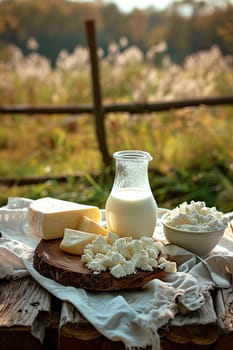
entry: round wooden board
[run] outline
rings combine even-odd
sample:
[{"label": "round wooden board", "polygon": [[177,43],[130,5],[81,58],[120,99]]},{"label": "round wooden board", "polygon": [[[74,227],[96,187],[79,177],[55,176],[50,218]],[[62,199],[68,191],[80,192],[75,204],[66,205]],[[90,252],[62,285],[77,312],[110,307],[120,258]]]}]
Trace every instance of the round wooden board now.
[{"label": "round wooden board", "polygon": [[106,271],[99,274],[95,274],[82,264],[81,260],[81,256],[77,256],[65,253],[59,247],[61,240],[57,239],[55,240],[41,240],[36,249],[34,254],[33,263],[35,268],[39,273],[56,281],[64,285],[95,291],[109,291],[131,289],[136,289],[141,287],[153,279],[160,278],[166,274],[165,271],[157,269],[151,272],[139,270],[134,274],[119,278],[114,277],[110,272]]}]

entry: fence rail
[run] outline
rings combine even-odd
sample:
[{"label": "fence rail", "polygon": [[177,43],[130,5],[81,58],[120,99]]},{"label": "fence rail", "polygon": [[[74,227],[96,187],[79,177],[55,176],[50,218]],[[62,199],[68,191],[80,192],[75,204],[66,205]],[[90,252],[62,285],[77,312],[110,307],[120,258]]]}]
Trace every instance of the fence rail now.
[{"label": "fence rail", "polygon": [[[59,106],[45,105],[36,106],[30,105],[13,105],[0,106],[0,115],[9,114],[26,114],[29,116],[43,115],[62,114],[75,114],[79,116],[83,114],[93,114],[95,121],[95,131],[99,149],[101,153],[103,162],[106,166],[111,164],[111,159],[108,150],[105,133],[105,123],[104,123],[106,115],[110,113],[121,113],[126,112],[130,114],[138,114],[158,112],[174,109],[178,109],[188,107],[192,107],[204,105],[208,106],[229,105],[233,105],[233,94],[229,95],[208,97],[166,101],[160,101],[152,103],[130,103],[104,104],[103,105],[98,62],[97,51],[97,47],[94,22],[92,19],[85,22],[86,33],[89,50],[91,69],[92,90],[93,98],[93,104],[77,105],[78,104],[68,105],[57,105]],[[11,178],[7,179],[0,178],[0,183],[9,184],[16,183],[20,184],[27,183],[36,183],[48,180],[48,177],[38,177],[22,180]],[[64,175],[56,177],[56,179],[64,181]]]},{"label": "fence rail", "polygon": [[[224,96],[206,97],[200,98],[175,100],[150,103],[123,103],[107,104],[102,106],[103,111],[105,115],[112,113],[118,113],[127,112],[131,114],[139,114],[157,112],[164,111],[172,109],[178,109],[188,107],[192,107],[203,105],[209,106],[226,105],[233,105],[233,95],[228,95]],[[76,105],[62,105],[58,106],[46,105],[34,106],[26,105],[0,106],[0,114],[20,114],[35,115],[42,114],[46,115],[57,114],[75,114],[79,115],[86,114],[94,114],[94,109],[93,105],[89,104],[83,105]]]}]

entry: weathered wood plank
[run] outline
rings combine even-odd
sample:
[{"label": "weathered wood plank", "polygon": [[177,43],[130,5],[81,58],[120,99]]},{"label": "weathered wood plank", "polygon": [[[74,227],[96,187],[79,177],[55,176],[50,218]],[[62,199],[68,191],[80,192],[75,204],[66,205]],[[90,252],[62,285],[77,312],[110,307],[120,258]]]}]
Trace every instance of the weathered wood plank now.
[{"label": "weathered wood plank", "polygon": [[[104,337],[102,336],[98,338],[89,340],[84,340],[76,338],[71,337],[67,337],[61,336],[59,339],[58,346],[58,350],[76,349],[81,350],[102,350],[102,344]],[[108,349],[111,350],[113,349]]]},{"label": "weathered wood plank", "polygon": [[84,340],[88,340],[95,339],[101,336],[99,332],[88,322],[74,306],[68,302],[63,302],[61,313],[59,329],[59,333],[64,336],[78,338]]},{"label": "weathered wood plank", "polygon": [[191,342],[198,345],[208,345],[212,344],[219,338],[217,316],[215,312],[213,300],[210,293],[205,293],[205,302],[202,308],[196,311],[190,313],[184,316],[179,314],[171,321],[166,335],[167,339],[175,343],[185,344]]},{"label": "weathered wood plank", "polygon": [[121,350],[125,349],[123,343],[119,342],[113,342],[107,339],[96,330],[81,314],[73,305],[67,302],[63,302],[61,313],[59,329],[59,350],[64,350],[73,348],[89,350]]},{"label": "weathered wood plank", "polygon": [[93,350],[91,349],[99,350],[101,349],[104,338],[79,312],[73,305],[68,302],[63,302],[61,311],[59,329],[58,350],[74,349],[78,349]]},{"label": "weathered wood plank", "polygon": [[232,288],[229,288],[225,289],[219,289],[216,294],[215,303],[216,312],[218,317],[218,321],[219,329],[221,335],[219,339],[216,344],[215,350],[227,350],[231,348],[232,348],[233,338],[233,292]]},{"label": "weathered wood plank", "polygon": [[54,302],[53,304],[54,299],[58,300],[57,299],[52,297],[52,310],[51,317],[49,325],[46,329],[45,336],[43,343],[43,350],[57,350],[58,348],[58,334],[60,318],[60,313],[61,309],[60,305],[57,309],[56,306],[54,309]]},{"label": "weathered wood plank", "polygon": [[[42,288],[30,277],[26,277],[12,281],[5,281],[0,283],[0,330],[1,348],[5,350],[40,350],[44,349],[55,350],[63,350],[76,348],[90,350],[124,350],[124,345],[120,342],[112,342],[104,337],[68,302],[59,303],[57,308],[51,307],[51,299],[48,293]],[[170,350],[174,349],[185,350],[231,350],[233,339],[233,290],[230,288],[223,290],[218,290],[213,301],[211,294],[206,294],[205,299],[205,303],[201,309],[185,316],[178,315],[171,321],[168,330],[161,330],[161,350]],[[37,336],[46,330],[45,342],[42,344]],[[30,329],[34,329],[34,336],[33,336]],[[214,302],[215,302],[216,313],[214,308]]]},{"label": "weathered wood plank", "polygon": [[215,304],[216,311],[218,318],[218,322],[220,330],[224,333],[228,333],[233,331],[233,292],[232,288],[227,288],[229,289],[222,289],[217,291],[216,295]]},{"label": "weathered wood plank", "polygon": [[[217,289],[215,300],[214,299],[216,312],[218,318],[219,332],[221,334],[218,340],[215,345],[214,350],[228,350],[232,348],[233,338],[233,283],[230,288],[224,289]],[[233,238],[233,232],[232,227],[233,222],[232,219],[228,228],[227,233],[230,238]],[[229,270],[229,278],[232,279],[232,275]]]},{"label": "weathered wood plank", "polygon": [[126,349],[123,343],[121,342],[113,342],[108,339],[105,338],[102,345],[101,350],[124,350]]},{"label": "weathered wood plank", "polygon": [[[217,317],[213,307],[213,301],[211,295],[207,294],[205,297],[205,303],[201,309],[186,316],[179,315],[172,321],[167,334],[164,338],[165,333],[162,330],[161,349],[177,349],[177,346],[182,346],[182,349],[210,349],[212,344],[218,339]],[[120,342],[113,342],[101,336],[98,332],[71,304],[64,302],[62,308],[60,323],[60,337],[59,341],[60,345],[60,350],[66,349],[68,345],[73,346],[79,346],[83,347],[85,343],[85,349],[93,349],[110,350],[115,349],[124,350],[124,345]]]},{"label": "weathered wood plank", "polygon": [[[49,293],[46,291],[36,282],[30,277],[25,277],[17,280],[5,281],[0,283],[0,330],[1,338],[11,340],[14,344],[17,338],[14,336],[21,332],[25,333],[25,340],[27,333],[27,338],[32,341],[32,349],[34,343],[37,344],[37,340],[41,344],[44,338],[46,328],[50,322],[51,301]],[[15,349],[20,349],[21,343],[13,345]],[[10,348],[10,344],[7,345],[6,349]]]},{"label": "weathered wood plank", "polygon": [[[215,350],[213,347],[213,345],[200,345],[192,343],[191,342],[183,344],[179,344],[172,342],[168,340],[162,340],[161,343],[161,350]],[[228,350],[230,350],[229,348]]]},{"label": "weathered wood plank", "polygon": [[232,332],[228,334],[222,334],[216,343],[217,344],[214,344],[213,350],[231,350],[233,346],[233,334]]}]

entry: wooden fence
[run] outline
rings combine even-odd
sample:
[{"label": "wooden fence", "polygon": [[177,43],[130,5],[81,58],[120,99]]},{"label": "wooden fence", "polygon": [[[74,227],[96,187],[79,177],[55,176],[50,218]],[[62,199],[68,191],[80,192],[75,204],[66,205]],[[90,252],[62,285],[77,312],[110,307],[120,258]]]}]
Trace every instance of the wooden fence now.
[{"label": "wooden fence", "polygon": [[[210,106],[225,105],[233,105],[233,94],[215,97],[208,97],[192,99],[165,101],[150,103],[139,103],[103,104],[98,61],[97,50],[97,45],[95,29],[95,24],[93,20],[89,20],[85,22],[86,34],[90,57],[93,104],[83,105],[48,106],[36,106],[25,105],[5,106],[0,106],[0,114],[21,114],[34,115],[42,114],[46,115],[57,114],[74,114],[78,115],[85,114],[93,114],[95,121],[95,131],[99,149],[101,153],[103,162],[106,165],[110,165],[112,161],[112,158],[109,153],[105,133],[105,116],[109,113],[116,113],[127,112],[131,114],[135,114],[149,113],[194,106],[206,105]],[[12,184],[15,180],[13,179],[0,179],[0,183]],[[33,183],[37,183],[49,178],[45,178],[38,177],[37,180],[33,179],[30,181]],[[64,176],[59,177],[64,180]],[[26,183],[30,182],[28,179]]]}]

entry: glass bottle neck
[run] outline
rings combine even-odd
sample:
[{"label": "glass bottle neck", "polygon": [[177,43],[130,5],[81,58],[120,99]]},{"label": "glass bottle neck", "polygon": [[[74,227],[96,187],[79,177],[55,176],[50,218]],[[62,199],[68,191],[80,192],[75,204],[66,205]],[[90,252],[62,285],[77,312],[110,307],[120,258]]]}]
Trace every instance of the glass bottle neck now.
[{"label": "glass bottle neck", "polygon": [[148,173],[148,166],[149,162],[152,158],[149,153],[141,151],[120,151],[122,152],[117,152],[113,155],[116,161],[116,172],[112,191],[122,188],[138,188],[143,189],[146,191],[151,191],[149,182]]}]

